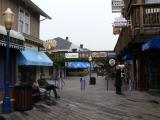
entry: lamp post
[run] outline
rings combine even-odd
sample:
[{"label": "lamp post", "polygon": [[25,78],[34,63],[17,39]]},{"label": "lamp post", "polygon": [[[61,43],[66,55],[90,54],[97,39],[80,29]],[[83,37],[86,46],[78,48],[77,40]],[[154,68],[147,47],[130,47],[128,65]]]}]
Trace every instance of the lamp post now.
[{"label": "lamp post", "polygon": [[6,41],[6,67],[5,65],[6,69],[5,75],[4,86],[4,91],[3,106],[3,113],[6,114],[10,113],[11,111],[11,105],[9,91],[9,78],[8,80],[9,76],[8,74],[9,70],[8,72],[9,68],[9,51],[10,35],[10,31],[12,27],[12,25],[14,21],[14,13],[10,10],[12,9],[8,8],[7,9],[3,14],[5,27],[7,32]]},{"label": "lamp post", "polygon": [[90,82],[91,80],[91,68],[92,56],[89,56],[90,68]]}]

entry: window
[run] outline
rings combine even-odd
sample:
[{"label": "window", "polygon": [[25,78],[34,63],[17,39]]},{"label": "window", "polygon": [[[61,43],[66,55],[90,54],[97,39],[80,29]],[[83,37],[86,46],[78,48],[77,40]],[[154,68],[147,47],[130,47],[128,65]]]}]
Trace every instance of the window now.
[{"label": "window", "polygon": [[19,21],[18,26],[18,31],[22,33],[30,34],[30,15],[29,14],[25,9],[21,8],[20,9],[19,14],[19,18],[18,23]]}]

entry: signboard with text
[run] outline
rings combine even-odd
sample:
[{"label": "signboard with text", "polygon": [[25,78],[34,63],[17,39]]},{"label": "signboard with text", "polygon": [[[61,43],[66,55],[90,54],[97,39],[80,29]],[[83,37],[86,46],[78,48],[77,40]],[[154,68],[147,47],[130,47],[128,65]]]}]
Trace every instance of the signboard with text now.
[{"label": "signboard with text", "polygon": [[124,17],[120,16],[122,17],[115,18],[115,20],[113,24],[113,27],[117,28],[128,27],[129,25],[128,19],[127,21]]},{"label": "signboard with text", "polygon": [[124,7],[124,1],[122,0],[112,0],[112,13],[114,13],[121,12],[123,7]]},{"label": "signboard with text", "polygon": [[79,58],[79,54],[77,53],[65,53],[65,58]]},{"label": "signboard with text", "polygon": [[107,57],[107,52],[92,52],[92,55],[91,56],[96,58],[97,57]]}]

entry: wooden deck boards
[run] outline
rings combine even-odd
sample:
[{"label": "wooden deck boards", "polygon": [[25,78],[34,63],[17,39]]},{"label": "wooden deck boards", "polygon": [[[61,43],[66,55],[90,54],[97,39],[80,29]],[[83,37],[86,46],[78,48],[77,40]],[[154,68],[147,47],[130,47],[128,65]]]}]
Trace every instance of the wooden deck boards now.
[{"label": "wooden deck boards", "polygon": [[[88,85],[85,91],[80,91],[80,87],[79,78],[73,78],[75,79],[70,78],[65,81],[66,82],[66,86],[64,87],[62,91],[59,91],[61,98],[57,100],[55,105],[53,94],[52,92],[51,95],[51,100],[44,100],[36,103],[33,108],[32,110],[21,112],[15,111],[8,115],[5,115],[6,120],[160,120],[160,98],[152,96],[147,93],[140,92],[124,91],[124,95],[120,96],[121,95],[116,95],[113,86],[113,81],[110,81],[110,91],[106,91],[105,86],[106,84],[104,78],[100,77],[98,78],[96,86],[92,86]],[[155,100],[159,102],[159,104],[148,102],[151,100]]]}]

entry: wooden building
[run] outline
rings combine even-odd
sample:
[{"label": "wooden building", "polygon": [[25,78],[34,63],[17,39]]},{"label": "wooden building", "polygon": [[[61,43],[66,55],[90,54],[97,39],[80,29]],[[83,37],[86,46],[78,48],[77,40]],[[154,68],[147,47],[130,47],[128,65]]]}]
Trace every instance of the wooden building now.
[{"label": "wooden building", "polygon": [[[160,76],[159,78],[160,70],[160,61],[159,63],[160,58],[159,54],[160,50],[158,47],[153,48],[151,47],[145,51],[141,48],[149,41],[150,41],[155,38],[160,40],[160,1],[158,0],[124,0],[125,5],[121,13],[130,23],[129,27],[123,28],[122,29],[120,33],[119,37],[114,50],[119,56],[129,64],[130,68],[130,77],[131,87],[134,87],[134,89],[143,90],[160,90]],[[159,45],[159,42],[154,44]]]},{"label": "wooden building", "polygon": [[[15,20],[11,31],[10,32],[10,38],[11,36],[10,45],[10,55],[9,76],[9,81],[10,87],[9,85],[11,100],[14,101],[14,97],[13,93],[15,85],[32,83],[32,81],[38,79],[40,75],[41,70],[41,66],[52,66],[52,61],[48,58],[46,54],[39,52],[40,47],[44,46],[43,45],[43,41],[39,39],[40,21],[40,16],[42,16],[46,18],[51,19],[51,18],[30,0],[0,0],[0,16],[1,14],[2,16],[4,11],[8,8],[9,8],[14,12],[15,16]],[[5,52],[6,40],[5,42],[6,36],[6,31],[4,25],[3,17],[1,16],[0,19],[0,112],[4,93],[5,67],[6,63],[5,62]]]}]

